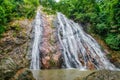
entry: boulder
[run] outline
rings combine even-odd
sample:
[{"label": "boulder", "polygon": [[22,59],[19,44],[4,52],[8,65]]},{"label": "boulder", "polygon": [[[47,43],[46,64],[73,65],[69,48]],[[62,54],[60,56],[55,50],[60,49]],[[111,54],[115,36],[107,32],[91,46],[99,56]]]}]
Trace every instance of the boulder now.
[{"label": "boulder", "polygon": [[90,74],[85,78],[83,79],[86,80],[119,80],[120,78],[120,72],[119,71],[115,71],[105,70],[99,70],[101,71],[96,71]]}]

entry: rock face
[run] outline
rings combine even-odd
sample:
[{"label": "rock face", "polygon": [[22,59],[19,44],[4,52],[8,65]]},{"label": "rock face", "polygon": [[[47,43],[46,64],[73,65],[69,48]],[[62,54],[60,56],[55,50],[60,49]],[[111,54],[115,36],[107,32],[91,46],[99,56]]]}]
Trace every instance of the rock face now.
[{"label": "rock face", "polygon": [[18,63],[14,62],[12,58],[4,58],[6,59],[2,59],[2,61],[0,63],[1,67],[0,65],[0,80],[35,80],[33,77],[32,72],[29,70],[25,68],[20,68],[20,64],[19,66]]},{"label": "rock face", "polygon": [[112,63],[118,68],[120,68],[120,51],[118,52],[114,52],[113,50],[113,53],[108,55],[109,58]]},{"label": "rock face", "polygon": [[14,77],[13,77],[9,80],[35,80],[35,78],[33,76],[32,72],[30,70],[26,69],[20,69],[22,70],[18,70],[16,74],[15,73]]},{"label": "rock face", "polygon": [[11,25],[8,28],[10,29],[5,33],[3,34],[1,39],[0,40],[0,71],[1,69],[0,74],[1,78],[0,80],[8,80],[13,76],[15,75],[18,70],[29,66],[29,59],[27,58],[28,48],[30,40],[30,32],[32,27],[31,26],[31,21],[26,19],[27,20],[23,20],[15,21],[9,24]]},{"label": "rock face", "polygon": [[[3,34],[3,38],[0,39],[0,51],[1,49],[0,54],[0,61],[5,58],[9,56],[9,57],[13,59],[13,61],[14,61],[18,64],[22,63],[21,64],[21,67],[24,67],[28,65],[28,60],[26,58],[27,53],[30,39],[29,37],[31,28],[32,28],[31,25],[31,21],[27,20],[23,20],[21,21],[16,21],[12,23],[14,24],[10,24],[10,30]],[[18,29],[16,29],[12,28],[14,27]]]},{"label": "rock face", "polygon": [[0,63],[0,80],[9,80],[16,72],[17,68],[18,68],[16,63],[10,58],[5,58],[7,59],[2,59]]},{"label": "rock face", "polygon": [[56,34],[53,33],[55,33],[55,29],[52,24],[52,22],[53,16],[46,16],[46,18],[44,14],[43,17],[44,24],[43,22],[44,25],[43,26],[44,31],[43,32],[43,37],[40,50],[41,52],[41,57],[42,55],[41,60],[42,64],[42,68],[48,68],[46,69],[50,68],[54,68],[52,67],[57,68],[59,67],[58,63],[59,65],[59,58],[61,54],[59,50],[59,48],[57,44],[58,44],[56,40]]},{"label": "rock face", "polygon": [[84,80],[119,80],[120,78],[120,72],[118,71],[113,71],[105,70],[102,70],[94,72],[87,76]]}]

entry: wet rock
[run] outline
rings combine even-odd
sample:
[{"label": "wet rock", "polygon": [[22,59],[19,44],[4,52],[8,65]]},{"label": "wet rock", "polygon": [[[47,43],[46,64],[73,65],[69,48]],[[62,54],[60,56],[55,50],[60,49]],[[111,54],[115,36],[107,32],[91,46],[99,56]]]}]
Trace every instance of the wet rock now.
[{"label": "wet rock", "polygon": [[103,70],[99,70],[101,71],[96,71],[90,74],[85,78],[83,79],[86,80],[119,80],[120,78],[120,72],[119,71],[115,71]]},{"label": "wet rock", "polygon": [[26,69],[21,69],[17,71],[13,78],[9,79],[12,80],[35,80],[35,78],[33,76],[32,72],[30,70]]},{"label": "wet rock", "polygon": [[[119,60],[115,62],[112,63],[118,68],[120,68],[120,60]],[[120,59],[120,58],[119,57],[119,59]]]},{"label": "wet rock", "polygon": [[16,72],[19,67],[20,66],[16,66],[18,65],[12,60],[14,59],[8,58],[4,58],[6,59],[2,59],[0,62],[0,80],[9,80]]},{"label": "wet rock", "polygon": [[109,53],[108,57],[111,62],[118,68],[120,68],[120,52],[114,52],[110,54]]},{"label": "wet rock", "polygon": [[2,59],[2,61],[0,63],[0,80],[35,80],[33,77],[32,72],[29,70],[25,68],[22,68],[21,65],[20,65],[17,63],[11,58],[4,58],[6,59]]},{"label": "wet rock", "polygon": [[40,52],[42,53],[40,53],[42,69],[50,69],[54,67],[54,68],[58,68],[60,54],[61,54],[59,49],[58,44],[56,40],[56,35],[58,34],[54,34],[56,30],[55,29],[53,25],[52,26],[53,17],[49,16],[45,17],[47,16],[43,15],[43,23],[44,21],[43,26],[43,33],[42,40],[40,46]]}]

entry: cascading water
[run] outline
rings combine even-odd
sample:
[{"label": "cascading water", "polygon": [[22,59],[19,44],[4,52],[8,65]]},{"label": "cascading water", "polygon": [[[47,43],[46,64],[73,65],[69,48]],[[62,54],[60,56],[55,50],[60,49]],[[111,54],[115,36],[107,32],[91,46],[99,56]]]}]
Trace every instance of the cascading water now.
[{"label": "cascading water", "polygon": [[30,69],[35,69],[33,70],[40,69],[40,58],[39,57],[40,53],[39,49],[40,45],[39,46],[41,39],[43,30],[42,25],[43,21],[42,23],[42,17],[39,11],[38,11],[36,16],[33,29],[34,29],[34,39],[32,47],[32,52],[31,50],[32,55],[32,59],[30,67]]},{"label": "cascading water", "polygon": [[105,52],[104,52],[96,41],[96,40],[91,37],[91,36],[84,32],[81,26],[80,26],[76,23],[71,20],[68,20],[63,14],[59,13],[57,13],[57,21],[56,19],[57,25],[57,32],[59,33],[57,33],[60,45],[61,45],[61,50],[63,58],[63,62],[64,62],[63,66],[66,68],[70,68],[87,69],[108,69],[112,70],[116,67],[108,61],[105,55]]},{"label": "cascading water", "polygon": [[[104,52],[96,41],[96,40],[86,33],[84,31],[81,26],[71,20],[67,19],[63,14],[59,13],[57,13],[57,18],[55,21],[56,25],[54,25],[55,27],[53,28],[47,23],[51,21],[49,21],[48,17],[44,16],[41,15],[39,11],[38,11],[36,16],[33,29],[34,31],[34,37],[33,41],[31,55],[32,53],[32,58],[31,62],[30,69],[34,69],[34,70],[42,68],[50,68],[51,64],[57,64],[60,66],[58,67],[70,68],[85,69],[107,69],[114,70],[115,68],[115,66],[109,62],[105,55],[105,52]],[[57,35],[56,38],[55,40],[53,36],[54,32]],[[56,32],[55,30],[56,27]],[[62,62],[62,66],[61,64]],[[59,40],[56,40],[57,39]]]}]

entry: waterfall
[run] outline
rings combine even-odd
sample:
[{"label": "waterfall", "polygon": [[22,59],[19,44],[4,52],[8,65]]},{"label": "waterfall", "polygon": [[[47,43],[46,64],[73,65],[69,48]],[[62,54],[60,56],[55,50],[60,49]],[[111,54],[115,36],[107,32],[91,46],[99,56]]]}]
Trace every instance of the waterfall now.
[{"label": "waterfall", "polygon": [[42,25],[42,17],[39,11],[38,11],[36,15],[36,16],[33,28],[34,30],[34,40],[32,46],[32,52],[31,50],[32,58],[30,68],[31,69],[35,69],[33,70],[40,69],[40,56],[39,58],[40,53],[39,49],[40,45],[40,43],[42,35],[43,30]]},{"label": "waterfall", "polygon": [[[38,11],[36,16],[33,28],[34,32],[33,34],[34,36],[33,41],[31,55],[32,53],[30,69],[34,69],[34,70],[46,67],[47,68],[49,68],[49,66],[53,67],[50,64],[50,59],[54,62],[60,59],[62,61],[60,65],[61,66],[68,69],[72,68],[76,68],[81,70],[88,69],[107,69],[114,70],[115,68],[115,66],[111,63],[109,61],[106,57],[105,55],[106,53],[101,48],[94,38],[93,38],[83,30],[82,26],[78,24],[73,21],[66,18],[63,14],[59,13],[57,13],[57,18],[55,21],[56,24],[54,26],[56,31],[54,32],[56,35],[56,39],[59,39],[56,41],[54,41],[55,46],[50,45],[53,44],[53,40],[52,43],[50,40],[53,35],[52,32],[48,32],[53,30],[50,29],[54,29],[54,28],[50,28],[50,25],[47,23],[51,21],[47,21],[48,17],[44,16],[43,17],[39,11]],[[58,56],[61,55],[60,57]],[[51,46],[53,47],[50,47]]]},{"label": "waterfall", "polygon": [[105,53],[101,48],[98,43],[97,43],[95,39],[93,39],[90,35],[85,32],[84,31],[81,26],[71,20],[67,19],[63,14],[59,13],[57,13],[57,21],[56,19],[57,24],[56,29],[57,27],[57,33],[59,41],[60,44],[62,49],[61,50],[64,61],[63,59],[63,66],[66,68],[70,68],[87,69],[92,69],[90,68],[99,69],[108,69],[112,70],[116,67],[114,65],[110,63],[108,59],[106,58]]}]

